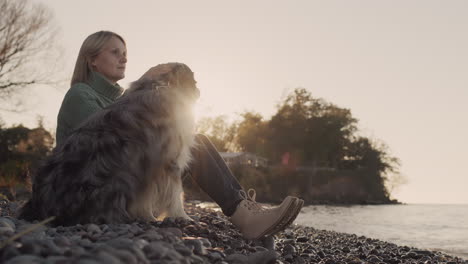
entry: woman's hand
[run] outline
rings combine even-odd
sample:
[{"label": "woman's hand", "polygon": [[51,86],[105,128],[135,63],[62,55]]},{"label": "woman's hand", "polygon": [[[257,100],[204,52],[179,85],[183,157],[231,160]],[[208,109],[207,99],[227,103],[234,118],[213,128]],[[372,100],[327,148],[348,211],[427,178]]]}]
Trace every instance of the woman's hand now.
[{"label": "woman's hand", "polygon": [[173,68],[178,64],[176,63],[168,63],[164,64],[160,64],[149,69],[139,80],[146,79],[153,81],[158,80],[160,76],[165,74],[173,70]]}]

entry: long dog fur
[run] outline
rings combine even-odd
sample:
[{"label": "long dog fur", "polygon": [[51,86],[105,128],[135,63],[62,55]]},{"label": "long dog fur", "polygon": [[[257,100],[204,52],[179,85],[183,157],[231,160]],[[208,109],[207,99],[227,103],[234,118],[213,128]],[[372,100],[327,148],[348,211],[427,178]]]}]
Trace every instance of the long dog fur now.
[{"label": "long dog fur", "polygon": [[150,221],[168,216],[189,218],[183,208],[181,173],[187,166],[191,158],[190,150],[194,145],[194,122],[192,107],[199,95],[192,71],[184,64],[176,63],[172,72],[164,75],[156,82],[142,80],[133,83],[123,96],[110,106],[94,114],[76,129],[61,145],[57,146],[34,177],[32,197],[22,209],[20,217],[30,221],[55,216],[54,225],[69,225],[81,223],[117,223],[138,220]]}]

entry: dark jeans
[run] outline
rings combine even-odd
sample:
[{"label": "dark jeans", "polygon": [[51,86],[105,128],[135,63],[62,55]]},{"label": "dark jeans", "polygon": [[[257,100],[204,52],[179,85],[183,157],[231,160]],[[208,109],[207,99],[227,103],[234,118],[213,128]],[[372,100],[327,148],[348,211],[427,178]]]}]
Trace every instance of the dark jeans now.
[{"label": "dark jeans", "polygon": [[208,138],[201,134],[197,134],[195,138],[197,145],[192,151],[193,159],[188,172],[201,189],[205,192],[219,205],[226,216],[231,216],[236,209],[240,201],[244,199],[239,192],[242,188],[214,146]]}]

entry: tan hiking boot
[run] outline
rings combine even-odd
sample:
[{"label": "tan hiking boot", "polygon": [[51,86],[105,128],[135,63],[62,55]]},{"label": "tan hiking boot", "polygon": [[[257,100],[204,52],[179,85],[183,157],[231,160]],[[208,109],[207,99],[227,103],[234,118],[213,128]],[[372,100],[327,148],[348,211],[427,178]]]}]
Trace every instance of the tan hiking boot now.
[{"label": "tan hiking boot", "polygon": [[254,189],[249,189],[247,194],[242,189],[240,193],[245,199],[240,202],[236,210],[229,220],[238,227],[242,234],[247,239],[258,239],[264,236],[271,235],[283,230],[287,224],[292,222],[297,214],[297,208],[299,199],[291,196],[286,197],[282,203],[279,206],[270,208],[264,207],[255,201],[256,194]]},{"label": "tan hiking boot", "polygon": [[283,220],[273,229],[267,234],[264,236],[270,236],[275,234],[283,230],[289,226],[291,224],[292,224],[297,217],[301,210],[304,204],[304,201],[301,199],[296,198],[294,207],[291,211],[294,213],[288,214],[289,218],[286,218]]}]

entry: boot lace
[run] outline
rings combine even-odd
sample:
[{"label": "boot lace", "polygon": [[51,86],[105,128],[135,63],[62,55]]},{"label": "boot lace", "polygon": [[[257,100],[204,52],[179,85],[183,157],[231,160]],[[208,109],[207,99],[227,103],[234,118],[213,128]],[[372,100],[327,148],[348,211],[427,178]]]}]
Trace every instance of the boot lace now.
[{"label": "boot lace", "polygon": [[256,195],[256,191],[253,189],[249,189],[247,192],[247,194],[244,190],[240,190],[239,193],[240,194],[242,198],[244,198],[246,202],[244,204],[248,209],[253,211],[255,213],[262,213],[266,212],[266,209],[258,203],[255,201]]}]

